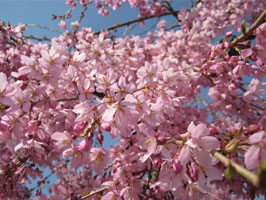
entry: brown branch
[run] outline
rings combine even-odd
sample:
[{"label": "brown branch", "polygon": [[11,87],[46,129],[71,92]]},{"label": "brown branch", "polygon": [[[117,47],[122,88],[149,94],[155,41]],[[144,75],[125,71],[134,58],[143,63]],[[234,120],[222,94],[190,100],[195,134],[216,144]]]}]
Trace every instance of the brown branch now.
[{"label": "brown branch", "polygon": [[36,40],[40,42],[43,41],[51,41],[51,39],[46,37],[47,36],[45,36],[41,38],[36,37],[32,35],[27,35],[29,36],[23,36],[23,38],[28,39]]},{"label": "brown branch", "polygon": [[214,156],[222,162],[225,166],[226,167],[233,167],[236,172],[243,177],[254,186],[258,188],[260,187],[260,183],[259,178],[257,175],[241,166],[235,162],[233,161],[232,161],[220,153],[218,152],[214,152],[213,155]]},{"label": "brown branch", "polygon": [[248,36],[252,34],[256,28],[262,24],[266,18],[266,8],[263,12],[253,24],[243,33],[235,39],[230,43],[230,46],[233,47],[237,45],[237,43],[242,41]]},{"label": "brown branch", "polygon": [[[87,9],[87,5],[86,4],[81,12],[81,14],[79,20],[78,19],[79,25],[85,16],[85,13]],[[73,34],[76,34],[77,32],[77,30],[74,30]]]},{"label": "brown branch", "polygon": [[[159,16],[152,15],[152,16],[140,18],[133,20],[123,23],[120,24],[116,24],[106,29],[103,29],[94,33],[94,35],[98,35],[99,34],[103,31],[107,30],[108,31],[116,29],[121,27],[130,25],[131,24],[139,22],[150,19],[155,18],[156,18]],[[173,15],[173,13],[177,15],[177,13],[180,11],[174,11],[172,12],[168,12],[163,14],[158,17],[160,17],[169,15]]]},{"label": "brown branch", "polygon": [[89,193],[90,194],[85,195],[78,199],[79,200],[84,200],[90,197],[95,194],[105,191],[107,188],[108,187],[104,187],[99,189],[98,189]]},{"label": "brown branch", "polygon": [[70,99],[66,98],[55,100],[58,102],[69,101],[73,101],[78,100],[78,97],[73,97],[75,98],[68,98]]}]

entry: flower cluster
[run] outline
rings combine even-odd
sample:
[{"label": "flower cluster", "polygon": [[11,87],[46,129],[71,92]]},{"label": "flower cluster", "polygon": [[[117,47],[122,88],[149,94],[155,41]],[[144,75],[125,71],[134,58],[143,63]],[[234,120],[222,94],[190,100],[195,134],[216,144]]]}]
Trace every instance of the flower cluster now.
[{"label": "flower cluster", "polygon": [[[266,158],[265,143],[266,139],[265,82],[265,41],[266,23],[258,24],[252,40],[248,38],[236,47],[229,40],[233,33],[227,33],[228,29],[238,32],[244,19],[249,26],[257,19],[249,16],[259,16],[266,7],[263,0],[216,1],[204,0],[190,10],[181,10],[178,15],[182,28],[176,31],[165,31],[165,22],[160,22],[159,29],[143,38],[136,36],[112,39],[107,31],[97,35],[89,28],[83,28],[77,33],[80,23],[72,23],[72,32],[68,30],[65,22],[59,25],[65,29],[65,33],[48,43],[35,44],[22,38],[23,25],[10,26],[0,23],[0,189],[0,199],[17,198],[28,198],[30,191],[24,186],[33,179],[41,178],[35,196],[44,199],[77,199],[88,194],[91,199],[193,199],[238,199],[261,194],[260,190],[256,191],[252,190],[252,185],[236,175],[227,180],[223,171],[227,170],[213,152],[222,152],[230,159],[255,172]],[[145,1],[129,0],[130,5],[140,9],[140,16],[161,15],[164,11],[163,1]],[[58,176],[58,180],[50,189],[50,195],[42,193],[41,186],[48,183],[42,172],[42,168],[48,168]],[[120,8],[121,1],[94,1],[101,14],[107,15],[106,7]],[[114,138],[118,138],[118,143],[108,149],[104,149],[104,134],[109,134]],[[213,40],[224,34],[220,44],[214,44]],[[204,94],[209,102],[202,105]],[[75,6],[76,2],[68,0],[67,4]],[[79,1],[84,6],[92,1]],[[252,78],[247,85],[246,77]]]}]

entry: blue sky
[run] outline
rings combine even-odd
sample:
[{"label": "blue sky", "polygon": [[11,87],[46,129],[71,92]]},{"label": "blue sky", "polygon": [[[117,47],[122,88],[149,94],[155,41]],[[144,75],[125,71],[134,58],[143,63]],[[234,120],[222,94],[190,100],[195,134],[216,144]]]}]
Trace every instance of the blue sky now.
[{"label": "blue sky", "polygon": [[[12,24],[22,23],[25,24],[37,24],[60,30],[60,29],[57,25],[59,20],[51,20],[52,14],[61,15],[65,14],[70,7],[65,4],[65,0],[0,0],[0,20],[3,20]],[[96,9],[94,4],[88,6],[88,10],[86,12],[85,17],[81,24],[81,27],[92,27],[93,31],[97,31],[110,26],[120,23],[132,20],[137,18],[138,13],[137,9],[133,9],[127,4],[123,4],[121,8],[114,12],[111,12],[111,15],[107,17],[104,17],[97,14],[98,9]],[[28,30],[25,35],[29,34],[40,37],[47,36],[48,38],[58,36],[58,33],[49,31],[35,27],[28,27]],[[143,28],[138,24],[132,33],[136,34],[141,32],[147,29],[154,24],[157,20],[153,19],[147,21],[147,26]],[[73,17],[69,20],[67,20],[68,23],[79,19],[80,13],[83,8],[79,4],[73,11]],[[190,7],[190,0],[184,0],[182,1],[174,1],[173,5],[177,9],[181,7]],[[177,20],[172,16],[168,16],[166,21],[169,21],[169,26]],[[120,36],[123,32],[119,32]]]}]

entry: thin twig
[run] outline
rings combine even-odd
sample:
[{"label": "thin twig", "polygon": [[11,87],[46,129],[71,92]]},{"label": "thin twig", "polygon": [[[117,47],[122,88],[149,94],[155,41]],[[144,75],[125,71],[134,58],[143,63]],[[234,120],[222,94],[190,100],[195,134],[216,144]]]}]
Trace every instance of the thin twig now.
[{"label": "thin twig", "polygon": [[[86,10],[87,10],[87,6],[86,4],[81,12],[81,14],[79,20],[78,19],[79,25],[83,19],[84,19]],[[75,31],[72,33],[76,34],[77,30],[73,30]]]},{"label": "thin twig", "polygon": [[[143,21],[149,19],[156,18],[159,16],[152,15],[152,16],[140,18],[133,20],[123,23],[119,24],[116,24],[108,28],[104,29],[101,30],[94,33],[94,35],[98,35],[99,34],[103,31],[107,30],[108,31],[116,29],[124,26],[128,26],[128,25]],[[177,13],[180,11],[174,11],[172,12],[168,12],[161,15],[160,17],[170,15],[174,14],[172,13],[174,12],[177,16]]]},{"label": "thin twig", "polygon": [[66,98],[55,100],[58,102],[69,101],[73,101],[78,100],[78,97],[73,97],[75,98]]},{"label": "thin twig", "polygon": [[41,38],[36,37],[32,35],[26,35],[28,36],[23,36],[23,38],[28,39],[36,40],[40,42],[43,41],[51,41],[51,39],[46,37],[47,36],[45,36]]},{"label": "thin twig", "polygon": [[32,27],[36,27],[49,30],[49,31],[56,32],[62,34],[62,31],[60,31],[56,29],[50,27],[37,24],[24,24],[27,26]]},{"label": "thin twig", "polygon": [[105,191],[107,188],[108,187],[104,187],[99,189],[98,189],[89,193],[90,194],[85,195],[78,199],[79,200],[83,200],[88,198],[89,197],[90,197],[95,194]]}]

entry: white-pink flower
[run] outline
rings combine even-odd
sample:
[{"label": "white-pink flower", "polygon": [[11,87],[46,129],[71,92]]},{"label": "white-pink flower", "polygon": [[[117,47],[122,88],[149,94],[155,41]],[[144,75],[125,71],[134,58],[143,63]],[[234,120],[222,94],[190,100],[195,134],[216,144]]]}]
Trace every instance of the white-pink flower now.
[{"label": "white-pink flower", "polygon": [[245,158],[245,164],[248,169],[253,170],[257,169],[258,165],[263,162],[266,158],[266,150],[265,146],[266,140],[266,132],[264,131],[260,131],[254,134],[249,137],[249,141],[251,145],[247,152],[246,152],[244,156]]}]

